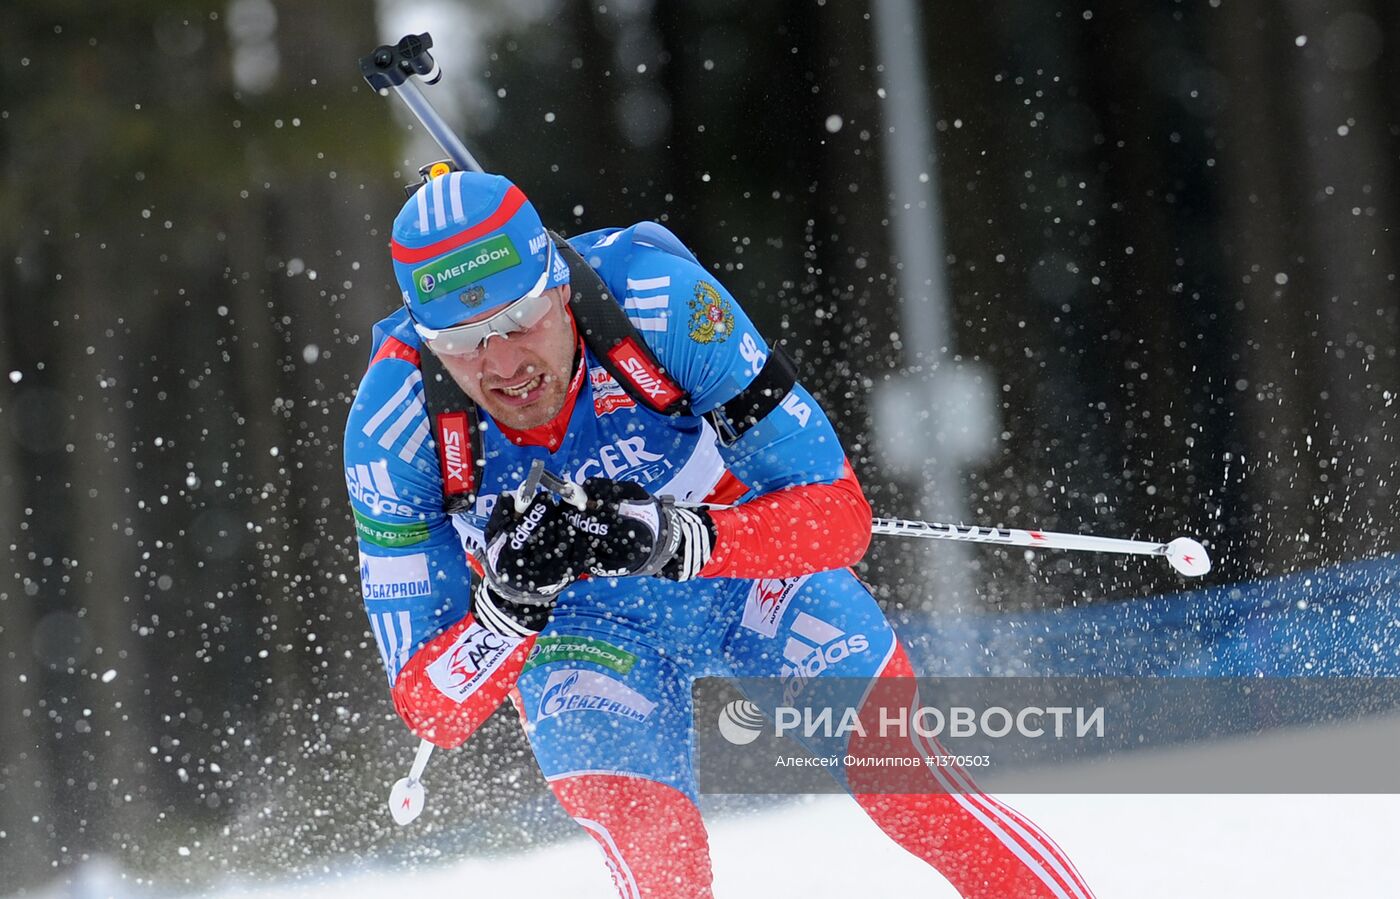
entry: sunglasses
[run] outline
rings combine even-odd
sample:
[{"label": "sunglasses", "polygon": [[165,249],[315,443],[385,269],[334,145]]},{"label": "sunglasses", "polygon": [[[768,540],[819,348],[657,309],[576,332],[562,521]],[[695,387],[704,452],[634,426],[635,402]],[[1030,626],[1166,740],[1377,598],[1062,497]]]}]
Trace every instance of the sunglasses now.
[{"label": "sunglasses", "polygon": [[540,322],[548,312],[552,301],[551,294],[544,293],[522,298],[510,304],[499,312],[483,320],[466,323],[439,330],[431,329],[415,321],[414,328],[425,343],[434,353],[442,355],[468,355],[479,351],[491,336],[504,337],[532,327]]}]

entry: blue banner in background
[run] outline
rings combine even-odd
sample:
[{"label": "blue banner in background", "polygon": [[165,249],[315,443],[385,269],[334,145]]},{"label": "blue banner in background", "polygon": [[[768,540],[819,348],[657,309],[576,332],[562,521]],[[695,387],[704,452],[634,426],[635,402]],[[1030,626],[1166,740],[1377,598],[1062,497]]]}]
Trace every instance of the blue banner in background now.
[{"label": "blue banner in background", "polygon": [[990,676],[1325,677],[1400,677],[1400,557],[1390,556],[1275,578],[1165,596],[1017,614],[965,616],[952,621],[914,617],[897,627],[918,673],[925,676]]}]

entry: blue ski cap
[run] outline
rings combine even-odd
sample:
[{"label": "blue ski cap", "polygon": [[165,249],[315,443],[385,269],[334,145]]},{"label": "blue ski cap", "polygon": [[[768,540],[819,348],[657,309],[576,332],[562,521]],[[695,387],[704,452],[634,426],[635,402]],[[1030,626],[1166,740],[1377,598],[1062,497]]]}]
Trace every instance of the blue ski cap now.
[{"label": "blue ski cap", "polygon": [[557,252],[537,213],[522,191],[505,177],[475,172],[453,172],[432,178],[407,201],[394,221],[391,246],[394,270],[408,313],[417,323],[433,330],[449,328],[490,310],[569,282],[568,264]]}]

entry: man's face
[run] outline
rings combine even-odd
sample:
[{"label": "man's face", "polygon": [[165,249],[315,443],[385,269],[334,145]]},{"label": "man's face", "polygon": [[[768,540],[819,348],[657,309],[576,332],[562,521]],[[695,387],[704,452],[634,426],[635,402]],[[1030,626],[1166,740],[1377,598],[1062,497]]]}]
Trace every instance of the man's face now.
[{"label": "man's face", "polygon": [[[460,355],[439,354],[439,360],[466,394],[499,423],[518,430],[536,427],[550,421],[562,407],[568,388],[576,346],[576,337],[565,309],[571,290],[567,284],[545,291],[551,298],[550,310],[532,327],[503,336],[492,336],[476,352]],[[501,310],[495,309],[472,320],[487,318]]]}]

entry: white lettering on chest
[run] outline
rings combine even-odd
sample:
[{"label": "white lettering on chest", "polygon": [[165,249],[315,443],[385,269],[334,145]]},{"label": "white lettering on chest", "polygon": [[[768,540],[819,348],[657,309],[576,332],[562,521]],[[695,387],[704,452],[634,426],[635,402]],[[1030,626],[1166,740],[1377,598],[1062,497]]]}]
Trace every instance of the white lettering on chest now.
[{"label": "white lettering on chest", "polygon": [[663,460],[663,455],[647,451],[644,439],[639,436],[623,438],[600,447],[597,458],[584,461],[574,473],[574,479],[580,483],[590,477],[599,476],[614,478],[649,463]]}]

